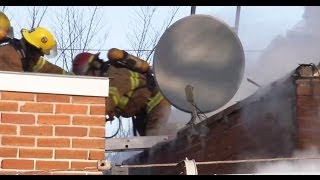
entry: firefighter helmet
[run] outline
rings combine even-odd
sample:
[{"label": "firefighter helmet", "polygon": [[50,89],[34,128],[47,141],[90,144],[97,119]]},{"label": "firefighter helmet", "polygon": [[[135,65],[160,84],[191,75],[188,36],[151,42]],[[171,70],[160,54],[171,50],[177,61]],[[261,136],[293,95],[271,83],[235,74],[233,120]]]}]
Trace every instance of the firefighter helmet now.
[{"label": "firefighter helmet", "polygon": [[6,15],[2,12],[0,12],[0,40],[6,37],[7,37],[11,27],[10,21]]},{"label": "firefighter helmet", "polygon": [[55,39],[51,32],[50,32],[46,29],[41,27],[37,27],[30,30],[24,29],[21,30],[21,32],[23,37],[28,43],[41,50],[41,52],[47,55],[52,55],[54,52],[56,55],[57,48]]},{"label": "firefighter helmet", "polygon": [[83,52],[81,53],[80,53],[73,59],[72,64],[72,72],[77,75],[86,75],[91,67],[93,60],[98,57],[100,53],[94,54],[87,52]]}]

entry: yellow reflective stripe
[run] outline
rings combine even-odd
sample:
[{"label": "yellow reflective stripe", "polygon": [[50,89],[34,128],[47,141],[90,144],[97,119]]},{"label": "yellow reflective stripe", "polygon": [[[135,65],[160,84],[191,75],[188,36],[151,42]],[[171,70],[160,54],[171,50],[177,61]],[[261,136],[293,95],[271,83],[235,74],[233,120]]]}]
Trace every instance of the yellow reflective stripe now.
[{"label": "yellow reflective stripe", "polygon": [[109,89],[109,93],[111,96],[116,106],[117,106],[120,100],[120,96],[116,87],[110,87]]},{"label": "yellow reflective stripe", "polygon": [[127,105],[129,100],[131,97],[133,93],[133,91],[130,91],[127,95],[122,97],[119,104],[118,105],[119,108],[123,110],[126,106]]},{"label": "yellow reflective stripe", "polygon": [[157,105],[158,105],[163,98],[163,97],[159,91],[152,99],[151,97],[151,99],[147,104],[147,113],[148,113]]},{"label": "yellow reflective stripe", "polygon": [[133,72],[134,71],[129,71],[130,73],[131,89],[128,93],[128,94],[122,97],[121,98],[119,104],[117,106],[121,109],[123,110],[126,106],[133,93],[133,89],[134,91],[139,85],[139,73]]},{"label": "yellow reflective stripe", "polygon": [[132,89],[131,91],[129,91],[127,96],[128,96],[130,99],[133,93]]},{"label": "yellow reflective stripe", "polygon": [[88,64],[90,64],[93,60],[95,56],[93,55],[91,55],[88,61]]},{"label": "yellow reflective stripe", "polygon": [[131,90],[124,96],[120,97],[120,96],[116,88],[114,87],[110,88],[110,94],[114,95],[112,97],[116,105],[117,106],[121,109],[124,109],[128,103],[133,93],[133,89],[134,91],[139,85],[139,73],[131,71],[128,72],[130,72]]},{"label": "yellow reflective stripe", "polygon": [[129,100],[129,98],[125,96],[124,95],[121,99],[119,105],[118,103],[118,107],[121,109],[124,109],[127,104]]},{"label": "yellow reflective stripe", "polygon": [[40,57],[37,62],[35,66],[33,68],[33,72],[39,72],[43,67],[45,65],[47,61],[42,57]]},{"label": "yellow reflective stripe", "polygon": [[131,89],[132,90],[136,89],[139,85],[139,73],[131,71],[129,71],[130,73]]},{"label": "yellow reflective stripe", "polygon": [[86,66],[83,66],[86,68],[82,69],[82,73],[86,74],[87,73],[88,73],[89,68],[90,70],[91,63],[94,59],[95,56],[93,55],[91,55]]}]

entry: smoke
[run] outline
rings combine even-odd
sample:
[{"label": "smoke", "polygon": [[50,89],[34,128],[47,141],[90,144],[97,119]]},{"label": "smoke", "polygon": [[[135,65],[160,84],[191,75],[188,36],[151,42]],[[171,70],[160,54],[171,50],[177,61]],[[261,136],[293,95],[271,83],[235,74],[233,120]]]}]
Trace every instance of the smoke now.
[{"label": "smoke", "polygon": [[[318,64],[320,60],[320,22],[317,17],[320,17],[320,7],[311,6],[304,8],[304,13],[300,21],[283,35],[279,35],[273,39],[261,55],[257,57],[258,61],[256,63],[246,64],[246,71],[238,92],[235,95],[227,104],[215,111],[207,114],[208,117],[218,112],[247,97],[257,90],[259,88],[247,81],[248,76],[260,85],[265,86],[285,76],[293,70],[298,67],[299,64],[306,63],[311,63]],[[184,127],[186,123],[190,120],[191,116],[192,115],[173,108],[167,124],[162,129],[162,134],[166,134],[174,137],[179,130]],[[271,167],[273,166],[277,168],[283,167],[298,168],[299,164],[289,163],[274,163],[257,167],[259,168],[258,173],[267,173],[267,167],[273,168]],[[268,111],[272,112],[274,106],[272,105],[279,102],[275,100],[267,106],[271,109],[265,109],[266,113]],[[284,126],[288,126],[289,121],[276,121],[279,123],[284,123]],[[250,116],[249,112],[246,116]],[[285,116],[281,118],[287,119]],[[278,96],[277,94],[272,97]]]},{"label": "smoke", "polygon": [[320,53],[319,49],[320,45],[320,23],[318,19],[320,15],[320,6],[308,6],[303,9],[305,10],[301,20],[291,29],[287,31],[286,35],[280,35],[275,38],[269,45],[265,50],[260,57],[258,62],[255,66],[250,73],[259,84],[265,85],[270,83],[280,78],[296,68],[299,64],[306,63],[313,63],[317,65],[320,60]]},{"label": "smoke", "polygon": [[[318,19],[320,15],[320,7],[304,7],[304,13],[301,20],[292,28],[283,35],[280,35],[273,39],[259,58],[253,69],[250,70],[251,77],[259,84],[265,86],[286,76],[301,64],[306,63],[313,63],[318,65],[320,60],[320,53],[319,49],[320,45],[320,23]],[[286,161],[267,163],[262,163],[257,166],[257,174],[319,174],[320,172],[319,160],[300,160],[298,161]],[[275,125],[279,128],[272,129],[275,130],[280,129],[287,130],[286,134],[290,134],[290,124],[293,126],[292,118],[289,113],[292,109],[292,107],[280,104],[284,101],[279,100],[285,97],[287,90],[294,87],[282,87],[283,91],[279,88],[279,92],[275,92],[273,89],[269,89],[269,93],[261,97],[267,98],[271,101],[264,106],[264,112],[269,112],[276,117]],[[316,157],[320,153],[314,149],[310,149],[302,152],[295,152],[293,157]],[[291,138],[284,140],[289,137],[282,136],[279,141],[284,142],[277,148],[283,151],[287,146],[290,150],[290,141],[293,142]],[[254,118],[253,113],[245,113],[242,118],[248,120],[252,119],[252,120],[257,122],[261,120]],[[260,136],[255,136],[256,140],[260,138]],[[292,132],[295,127],[291,127]],[[272,134],[277,134],[274,132],[269,132]],[[251,128],[250,124],[247,128]],[[260,127],[264,129],[268,127]],[[281,109],[279,113],[278,108]],[[263,113],[258,111],[257,111],[257,113]]]},{"label": "smoke", "polygon": [[[319,49],[320,45],[320,22],[317,17],[320,17],[320,6],[308,6],[304,8],[304,13],[301,20],[284,34],[280,35],[273,39],[262,54],[258,57],[254,57],[254,59],[258,59],[257,62],[246,62],[246,68],[244,77],[238,91],[235,95],[229,102],[219,109],[207,114],[208,118],[209,117],[240,101],[254,93],[259,88],[246,80],[248,76],[261,86],[265,86],[273,82],[278,80],[286,75],[303,63],[311,63],[318,64],[320,61],[320,53]],[[174,134],[180,130],[190,119],[192,115],[173,108],[169,121],[164,130],[170,134]],[[249,55],[250,54],[246,54],[246,59]]]},{"label": "smoke", "polygon": [[[319,155],[319,151],[314,147],[307,150],[302,151],[298,151],[293,154],[293,157],[301,158],[301,160],[294,160],[284,161],[264,163],[259,164],[256,166],[256,170],[255,174],[320,174],[320,166],[319,159],[310,160],[311,158],[315,158],[320,157]],[[308,159],[303,159],[305,158],[310,158]]]},{"label": "smoke", "polygon": [[176,136],[179,130],[183,128],[189,122],[191,118],[191,114],[186,113],[179,110],[173,107],[168,121],[161,129],[161,134],[163,134],[168,135],[170,139],[174,139]]}]

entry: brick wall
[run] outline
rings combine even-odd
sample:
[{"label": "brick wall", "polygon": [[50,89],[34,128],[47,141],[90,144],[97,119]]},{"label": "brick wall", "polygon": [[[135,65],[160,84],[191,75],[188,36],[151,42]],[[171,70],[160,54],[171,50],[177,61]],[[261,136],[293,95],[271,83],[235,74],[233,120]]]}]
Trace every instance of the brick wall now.
[{"label": "brick wall", "polygon": [[[69,95],[44,93],[22,92],[0,91],[0,174],[5,174],[28,173],[24,171],[31,171],[46,170],[37,173],[54,174],[102,174],[97,169],[97,161],[105,159],[104,155],[105,141],[105,97],[93,97],[77,95]],[[50,172],[54,169],[58,171]],[[28,172],[34,174],[37,172]]]},{"label": "brick wall", "polygon": [[[208,135],[204,137],[190,137],[189,129],[180,133],[176,140],[170,142],[153,148],[125,161],[125,164],[176,163],[186,159],[195,159],[196,162],[207,161],[240,160],[246,159],[261,158],[291,157],[297,146],[297,130],[295,114],[296,112],[296,92],[294,79],[290,77],[286,77],[268,86],[263,88],[252,96],[236,104],[213,116],[208,119],[207,126],[209,129]],[[198,174],[211,174],[254,173],[256,163],[242,163],[239,164],[198,165]],[[173,167],[156,167],[154,168],[130,169],[130,174],[179,174],[180,169]],[[203,129],[206,122],[197,125],[196,130]]]}]

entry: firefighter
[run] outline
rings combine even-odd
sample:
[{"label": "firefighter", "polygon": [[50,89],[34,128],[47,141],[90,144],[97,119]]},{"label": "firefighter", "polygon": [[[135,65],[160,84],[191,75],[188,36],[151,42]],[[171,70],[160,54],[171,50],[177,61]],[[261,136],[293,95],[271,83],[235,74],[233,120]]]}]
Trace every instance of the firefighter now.
[{"label": "firefighter", "polygon": [[51,63],[44,59],[43,55],[49,55],[53,56],[56,55],[56,42],[54,36],[45,28],[41,27],[37,27],[30,30],[26,29],[21,29],[22,39],[10,38],[8,37],[0,42],[0,70],[5,71],[31,72],[47,73],[60,74],[70,74],[58,66]]},{"label": "firefighter", "polygon": [[[163,97],[154,82],[154,78],[147,67],[148,71],[143,73],[131,68],[125,60],[110,60],[110,55],[108,61],[104,61],[99,58],[99,53],[95,54],[85,52],[77,55],[74,59],[72,65],[72,70],[75,75],[88,75],[95,76],[110,77],[109,90],[110,97],[106,101],[106,115],[111,116],[109,120],[113,120],[112,116],[114,115],[118,117],[133,117],[133,124],[140,136],[144,136],[159,135],[161,128],[168,120],[171,110],[171,106],[167,100]],[[111,51],[109,50],[108,56]]]}]

